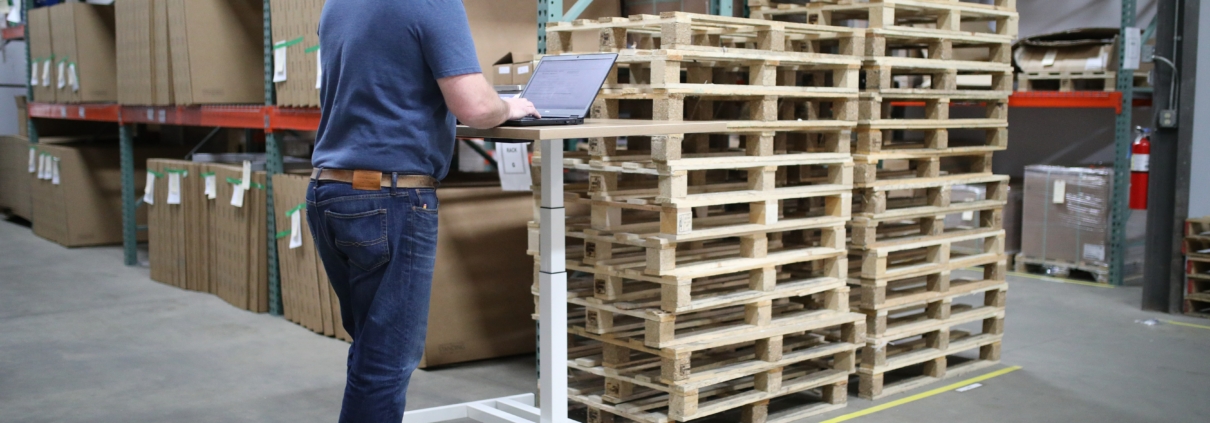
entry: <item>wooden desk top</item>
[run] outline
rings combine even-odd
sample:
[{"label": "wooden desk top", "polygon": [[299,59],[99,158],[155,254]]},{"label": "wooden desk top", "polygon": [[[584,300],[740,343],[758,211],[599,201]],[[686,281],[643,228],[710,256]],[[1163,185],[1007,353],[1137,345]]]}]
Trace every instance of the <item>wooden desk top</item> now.
[{"label": "wooden desk top", "polygon": [[585,124],[581,125],[544,126],[534,127],[501,127],[483,130],[476,129],[461,125],[457,127],[457,137],[508,139],[531,141],[611,137],[669,135],[670,134],[724,132],[727,128],[726,122],[688,122],[606,119],[586,119]]}]

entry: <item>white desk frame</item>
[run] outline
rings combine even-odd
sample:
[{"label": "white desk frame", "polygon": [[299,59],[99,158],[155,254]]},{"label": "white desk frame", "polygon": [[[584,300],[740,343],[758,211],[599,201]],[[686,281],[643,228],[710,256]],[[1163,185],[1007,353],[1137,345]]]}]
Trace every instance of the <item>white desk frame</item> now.
[{"label": "white desk frame", "polygon": [[589,120],[583,125],[479,130],[466,127],[458,127],[458,137],[505,139],[539,143],[542,162],[540,177],[541,182],[539,251],[540,255],[539,278],[540,297],[539,312],[539,360],[541,409],[534,407],[534,394],[527,394],[407,412],[402,423],[435,423],[466,419],[487,423],[571,423],[568,418],[567,375],[567,283],[563,163],[564,139],[635,136],[652,136],[691,133],[723,132],[727,129],[724,122],[662,122],[631,120]]}]

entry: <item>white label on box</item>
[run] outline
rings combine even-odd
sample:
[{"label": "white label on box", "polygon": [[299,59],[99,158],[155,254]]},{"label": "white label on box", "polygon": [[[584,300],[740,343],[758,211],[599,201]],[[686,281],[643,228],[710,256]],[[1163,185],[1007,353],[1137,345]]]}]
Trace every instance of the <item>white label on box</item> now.
[{"label": "white label on box", "polygon": [[159,110],[158,113],[158,119],[159,123],[164,123],[166,120],[166,110]]},{"label": "white label on box", "polygon": [[168,193],[166,201],[167,204],[177,205],[181,204],[180,185],[181,174],[177,173],[168,173]]},{"label": "white label on box", "polygon": [[1141,60],[1142,46],[1141,32],[1139,28],[1127,27],[1124,36],[1124,54],[1122,65],[1122,69],[1133,70],[1138,70]]},{"label": "white label on box", "polygon": [[35,173],[37,165],[36,160],[36,156],[37,156],[35,148],[31,147],[29,150],[28,173]]},{"label": "white label on box", "polygon": [[287,47],[274,47],[274,65],[273,82],[285,82],[287,79]]},{"label": "white label on box", "polygon": [[47,179],[47,171],[48,155],[42,154],[39,158],[38,168],[37,173],[37,179],[42,180]]},{"label": "white label on box", "polygon": [[154,109],[150,109],[146,110],[146,117],[148,121],[154,121],[155,116],[155,112]]},{"label": "white label on box", "polygon": [[51,180],[53,185],[60,185],[60,176],[59,159],[55,158],[52,158],[51,163]]},{"label": "white label on box", "polygon": [[205,189],[204,193],[207,198],[211,200],[215,200],[217,195],[216,186],[216,175],[209,175],[205,177]]},{"label": "white label on box", "polygon": [[252,175],[251,166],[251,162],[247,160],[243,161],[242,172],[241,184],[240,185],[243,190],[247,190],[251,188],[251,181]]},{"label": "white label on box", "polygon": [[974,211],[967,211],[962,213],[962,219],[965,221],[972,221],[974,216]]},{"label": "white label on box", "polygon": [[1086,260],[1105,261],[1105,249],[1104,245],[1098,244],[1084,244],[1083,258]]},{"label": "white label on box", "polygon": [[66,73],[66,61],[60,61],[58,65],[57,72],[57,88],[61,89],[65,88],[67,84]]},{"label": "white label on box", "polygon": [[1134,154],[1131,158],[1131,172],[1149,172],[1149,154]]},{"label": "white label on box", "polygon": [[154,204],[154,196],[155,182],[156,178],[155,174],[150,171],[147,172],[145,188],[143,199],[144,203],[151,205]]},{"label": "white label on box", "polygon": [[[73,92],[79,92],[79,84],[77,72],[75,63],[68,65],[68,83],[72,88]],[[83,108],[80,112],[82,113]]]},{"label": "white label on box", "polygon": [[1088,58],[1085,63],[1085,70],[1101,70],[1104,66],[1104,59],[1100,56]]},{"label": "white label on box", "polygon": [[36,87],[40,85],[39,76],[39,70],[36,60],[33,65],[30,80],[30,86]]},{"label": "white label on box", "polygon": [[296,211],[291,216],[291,230],[288,249],[295,249],[302,246],[301,217],[301,211]]},{"label": "white label on box", "polygon": [[530,72],[530,68],[529,64],[524,66],[519,66],[517,69],[517,73],[518,75],[522,75],[529,74]]},{"label": "white label on box", "polygon": [[316,57],[317,69],[316,76],[317,74],[315,89],[322,89],[323,72],[322,61],[321,49],[316,49]]},{"label": "white label on box", "polygon": [[1046,52],[1042,60],[1042,66],[1047,67],[1053,66],[1056,60],[1057,54],[1057,50],[1051,49]]},{"label": "white label on box", "polygon": [[503,191],[530,191],[532,183],[528,154],[528,145],[513,143],[496,143],[497,169]]},{"label": "white label on box", "polygon": [[497,74],[506,75],[511,74],[511,66],[505,65],[501,66],[497,66]]},{"label": "white label on box", "polygon": [[1062,204],[1065,202],[1066,180],[1056,180],[1054,182],[1052,196],[1052,203],[1057,204]]},{"label": "white label on box", "polygon": [[50,77],[51,60],[47,59],[43,64],[41,79],[42,85],[44,87],[51,87],[51,75]]},{"label": "white label on box", "polygon": [[245,188],[237,184],[233,186],[233,195],[230,204],[233,206],[243,208]]}]

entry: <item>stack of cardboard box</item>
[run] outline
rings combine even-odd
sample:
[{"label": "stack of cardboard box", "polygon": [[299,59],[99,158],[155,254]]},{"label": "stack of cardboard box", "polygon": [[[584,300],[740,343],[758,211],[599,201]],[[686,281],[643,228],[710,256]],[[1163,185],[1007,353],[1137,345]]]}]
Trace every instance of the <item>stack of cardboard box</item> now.
[{"label": "stack of cardboard box", "polygon": [[277,90],[277,105],[292,107],[319,107],[319,80],[320,73],[318,66],[320,55],[318,33],[319,22],[324,0],[271,0],[271,11],[273,18],[274,79]]},{"label": "stack of cardboard box", "polygon": [[33,179],[26,158],[29,156],[31,164],[36,157],[36,151],[30,144],[27,138],[16,136],[2,136],[0,140],[0,211],[15,216],[28,220],[32,217],[31,209],[32,205],[31,187]]},{"label": "stack of cardboard box", "polygon": [[85,102],[116,102],[118,94],[115,43],[115,20],[113,7],[71,2],[48,7],[38,8],[29,11],[30,38],[29,43],[33,73],[30,78],[36,100],[42,102],[76,103]]},{"label": "stack of cardboard box", "polygon": [[[128,0],[117,4],[117,57],[121,58],[117,79],[121,85],[120,103],[130,105],[172,105],[262,103],[264,99],[263,72],[263,12],[261,0]],[[31,17],[31,30],[38,23]]]}]

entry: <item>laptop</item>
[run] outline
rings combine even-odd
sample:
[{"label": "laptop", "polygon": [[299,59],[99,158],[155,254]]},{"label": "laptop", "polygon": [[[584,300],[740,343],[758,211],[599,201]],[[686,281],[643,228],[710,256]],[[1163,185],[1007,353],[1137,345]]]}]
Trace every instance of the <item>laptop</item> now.
[{"label": "laptop", "polygon": [[525,89],[519,97],[530,100],[538,111],[542,118],[529,117],[506,121],[502,126],[526,127],[533,126],[573,125],[582,124],[605,80],[613,67],[618,55],[614,53],[550,56],[542,58]]}]

